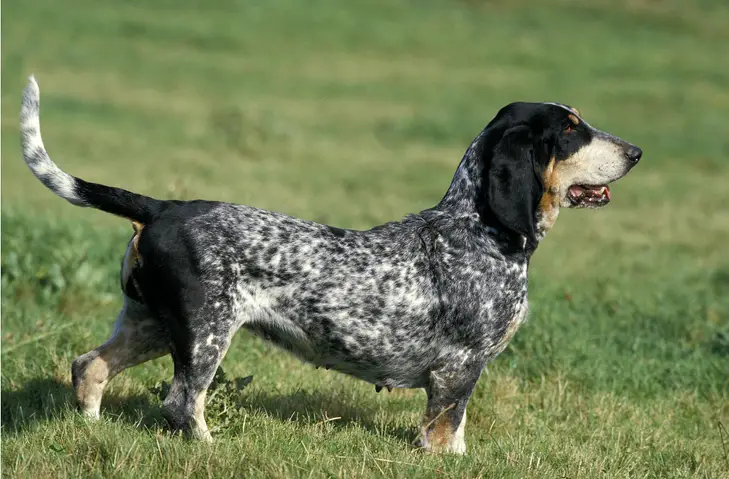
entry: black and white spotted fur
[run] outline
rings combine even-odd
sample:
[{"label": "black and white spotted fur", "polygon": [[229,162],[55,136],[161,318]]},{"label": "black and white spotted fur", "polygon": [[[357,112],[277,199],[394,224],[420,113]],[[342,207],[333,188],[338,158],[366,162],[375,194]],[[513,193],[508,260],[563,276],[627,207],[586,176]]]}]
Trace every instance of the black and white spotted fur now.
[{"label": "black and white spotted fur", "polygon": [[33,173],[52,191],[75,205],[97,208],[132,220],[136,228],[122,265],[123,307],[109,341],[73,361],[73,381],[79,405],[89,416],[98,417],[103,389],[111,378],[125,368],[171,353],[175,369],[172,387],[163,407],[172,428],[210,439],[203,412],[206,391],[236,331],[243,326],[309,362],[358,377],[381,388],[425,388],[428,401],[422,428],[422,445],[428,449],[465,453],[464,429],[466,404],[484,365],[502,351],[527,315],[527,270],[531,254],[556,217],[559,206],[601,206],[606,197],[588,203],[568,196],[571,185],[604,185],[625,175],[640,157],[640,149],[591,127],[569,106],[546,103],[515,103],[503,108],[474,141],[463,158],[448,191],[437,206],[366,231],[345,230],[247,206],[208,201],[162,201],[107,186],[85,182],[60,170],[47,154],[40,135],[38,86],[32,76],[22,100],[21,127],[24,158]]}]

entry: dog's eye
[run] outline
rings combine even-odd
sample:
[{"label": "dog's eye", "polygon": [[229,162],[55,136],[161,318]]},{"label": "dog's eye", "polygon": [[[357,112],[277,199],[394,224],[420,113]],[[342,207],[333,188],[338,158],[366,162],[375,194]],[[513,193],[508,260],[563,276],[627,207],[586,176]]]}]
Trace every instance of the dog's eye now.
[{"label": "dog's eye", "polygon": [[564,132],[568,134],[574,131],[574,125],[570,124],[565,127]]}]

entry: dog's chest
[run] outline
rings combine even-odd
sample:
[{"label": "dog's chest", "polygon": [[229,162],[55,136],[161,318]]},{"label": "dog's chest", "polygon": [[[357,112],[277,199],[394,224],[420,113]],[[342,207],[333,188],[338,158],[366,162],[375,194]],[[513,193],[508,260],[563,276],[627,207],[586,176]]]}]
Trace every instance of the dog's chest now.
[{"label": "dog's chest", "polygon": [[471,288],[455,287],[453,291],[453,303],[458,309],[457,316],[464,317],[465,331],[471,336],[466,338],[473,348],[481,350],[487,357],[493,357],[503,351],[527,317],[528,311],[527,276],[527,262],[516,262],[504,260],[486,260],[481,265],[480,271],[476,278],[461,278],[457,283],[464,285],[471,285]]},{"label": "dog's chest", "polygon": [[512,264],[508,275],[510,280],[501,293],[502,299],[502,303],[506,305],[504,313],[500,319],[503,324],[498,325],[497,331],[503,332],[498,340],[496,350],[496,354],[500,353],[508,344],[516,332],[526,319],[528,314],[528,294],[527,263]]},{"label": "dog's chest", "polygon": [[488,357],[493,357],[501,353],[508,345],[522,324],[526,321],[528,314],[528,301],[525,293],[522,299],[516,302],[513,309],[503,321],[503,325],[499,325],[499,327],[495,329],[496,333],[491,341],[492,346],[487,353]]}]

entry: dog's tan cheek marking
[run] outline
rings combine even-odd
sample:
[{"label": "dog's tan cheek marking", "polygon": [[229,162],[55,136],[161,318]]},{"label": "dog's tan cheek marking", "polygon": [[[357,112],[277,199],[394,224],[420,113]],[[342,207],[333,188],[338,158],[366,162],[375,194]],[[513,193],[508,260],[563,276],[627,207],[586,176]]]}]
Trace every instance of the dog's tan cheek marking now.
[{"label": "dog's tan cheek marking", "polygon": [[560,190],[558,168],[556,164],[556,159],[553,157],[550,161],[542,177],[544,187],[544,191],[538,207],[538,214],[537,233],[543,237],[551,228],[556,220],[559,212]]},{"label": "dog's tan cheek marking", "polygon": [[559,201],[558,195],[559,193],[559,189],[558,174],[556,170],[556,159],[553,157],[550,161],[543,175],[542,179],[544,187],[544,192],[539,204],[539,211],[543,216],[549,213]]}]

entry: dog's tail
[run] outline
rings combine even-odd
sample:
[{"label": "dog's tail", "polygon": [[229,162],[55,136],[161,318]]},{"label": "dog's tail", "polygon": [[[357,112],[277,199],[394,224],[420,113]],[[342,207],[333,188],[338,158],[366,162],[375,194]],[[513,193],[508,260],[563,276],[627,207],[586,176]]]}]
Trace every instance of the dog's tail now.
[{"label": "dog's tail", "polygon": [[88,182],[73,176],[61,170],[48,155],[43,143],[40,130],[39,109],[39,86],[32,75],[23,93],[20,117],[20,128],[24,160],[35,176],[54,193],[77,206],[91,207],[144,224],[151,223],[163,208],[166,202],[117,188]]}]

